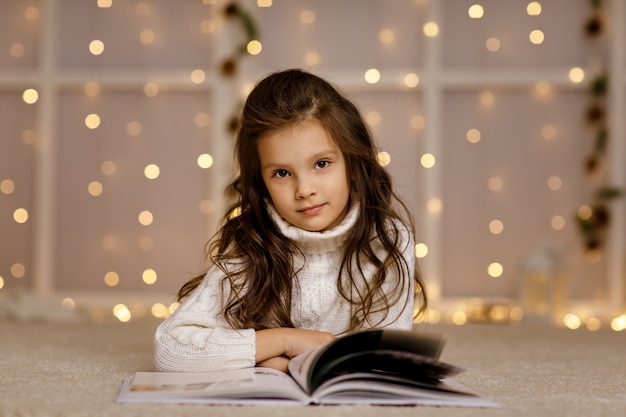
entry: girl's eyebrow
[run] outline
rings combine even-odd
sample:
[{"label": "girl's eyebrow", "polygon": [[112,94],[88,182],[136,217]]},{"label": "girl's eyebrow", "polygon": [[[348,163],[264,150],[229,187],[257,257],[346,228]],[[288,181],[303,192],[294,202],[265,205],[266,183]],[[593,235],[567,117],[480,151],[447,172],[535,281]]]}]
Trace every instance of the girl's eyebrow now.
[{"label": "girl's eyebrow", "polygon": [[[310,160],[315,161],[327,157],[335,157],[341,153],[337,150],[331,149],[325,149],[311,156]],[[283,163],[283,162],[268,161],[268,162],[262,165],[261,168],[262,170],[279,167],[289,166],[292,163],[290,162]]]}]

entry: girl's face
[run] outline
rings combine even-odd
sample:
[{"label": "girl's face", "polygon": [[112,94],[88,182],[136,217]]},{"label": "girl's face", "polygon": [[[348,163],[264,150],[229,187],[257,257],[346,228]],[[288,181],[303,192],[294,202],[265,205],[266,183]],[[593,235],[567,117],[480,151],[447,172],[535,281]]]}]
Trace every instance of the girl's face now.
[{"label": "girl's face", "polygon": [[339,148],[323,127],[316,120],[312,120],[270,134],[259,139],[258,148],[262,177],[274,205],[280,215],[289,223],[304,230],[319,232],[332,228],[340,223],[348,211],[350,189],[345,160]]}]

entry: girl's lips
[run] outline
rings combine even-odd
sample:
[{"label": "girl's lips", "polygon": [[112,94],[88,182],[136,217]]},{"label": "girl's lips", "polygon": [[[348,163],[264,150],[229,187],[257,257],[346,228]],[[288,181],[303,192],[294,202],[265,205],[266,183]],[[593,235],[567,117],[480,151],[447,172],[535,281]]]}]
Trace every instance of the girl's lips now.
[{"label": "girl's lips", "polygon": [[301,213],[307,215],[313,215],[317,214],[321,211],[324,206],[324,204],[319,204],[321,205],[318,205],[307,207],[301,210],[298,211]]}]

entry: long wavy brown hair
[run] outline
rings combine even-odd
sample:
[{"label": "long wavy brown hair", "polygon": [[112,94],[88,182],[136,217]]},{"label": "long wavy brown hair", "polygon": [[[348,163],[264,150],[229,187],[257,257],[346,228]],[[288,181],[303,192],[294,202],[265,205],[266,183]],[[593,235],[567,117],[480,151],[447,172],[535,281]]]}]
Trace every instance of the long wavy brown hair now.
[{"label": "long wavy brown hair", "polygon": [[[270,198],[262,177],[257,147],[259,139],[271,133],[310,119],[317,120],[337,144],[344,156],[350,181],[350,200],[360,204],[360,213],[347,238],[337,279],[338,292],[352,305],[351,330],[379,325],[387,317],[390,306],[406,300],[406,277],[413,276],[419,305],[418,314],[426,308],[426,292],[417,267],[412,272],[402,254],[401,243],[407,244],[406,232],[401,230],[400,221],[413,232],[413,222],[407,208],[393,190],[390,176],[378,162],[372,136],[357,107],[328,82],[303,70],[293,69],[271,74],[259,82],[248,96],[244,106],[235,144],[235,158],[240,174],[227,188],[226,193],[236,199],[222,219],[221,227],[208,246],[208,258],[226,275],[223,287],[226,299],[223,312],[228,323],[234,328],[252,328],[257,330],[278,327],[294,327],[291,318],[292,290],[296,273],[291,256],[300,252],[297,244],[283,235],[271,218],[266,205]],[[204,274],[189,281],[180,290],[178,296],[181,301],[200,284]],[[374,265],[373,277],[365,278],[364,265]],[[383,318],[374,324],[369,321],[372,314]],[[383,285],[393,289],[391,293],[383,291]]]}]

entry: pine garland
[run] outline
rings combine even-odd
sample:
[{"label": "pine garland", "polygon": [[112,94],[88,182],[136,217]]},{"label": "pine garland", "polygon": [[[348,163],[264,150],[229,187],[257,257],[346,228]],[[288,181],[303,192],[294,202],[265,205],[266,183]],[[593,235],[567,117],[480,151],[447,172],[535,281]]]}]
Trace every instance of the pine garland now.
[{"label": "pine garland", "polygon": [[[237,45],[232,53],[221,62],[220,67],[220,73],[223,78],[231,78],[236,74],[239,69],[239,60],[248,55],[249,55],[247,48],[249,42],[258,39],[258,30],[255,22],[248,12],[239,5],[236,1],[232,1],[225,6],[223,10],[224,17],[228,20],[234,20],[240,25],[245,35],[245,39],[241,44]],[[239,125],[239,111],[235,111],[227,123],[226,129],[230,134],[235,134]],[[238,110],[243,106],[240,103]]]},{"label": "pine garland", "polygon": [[[598,175],[605,163],[605,155],[610,134],[607,122],[606,97],[608,92],[609,82],[609,75],[606,68],[601,68],[595,78],[591,81],[589,89],[590,97],[590,102],[585,112],[585,120],[593,131],[594,143],[591,152],[586,158],[584,166],[585,172],[590,176]],[[604,244],[605,235],[610,223],[610,211],[608,205],[610,201],[623,195],[621,189],[608,185],[603,185],[597,188],[592,202],[588,207],[592,210],[584,215],[579,212],[576,218],[584,243],[587,254],[598,254]],[[602,0],[590,0],[591,14],[585,23],[584,30],[586,37],[591,40],[598,42],[606,32],[606,24]]]}]

